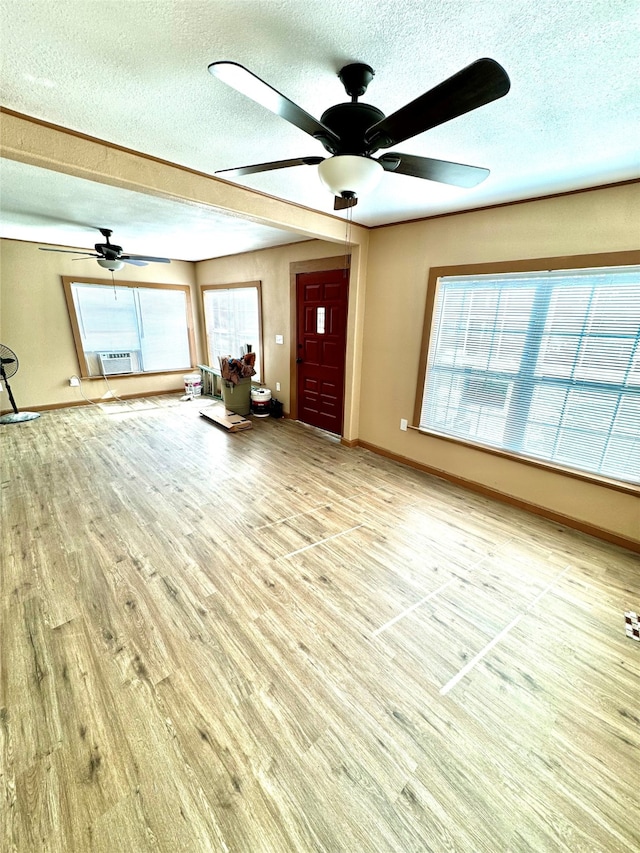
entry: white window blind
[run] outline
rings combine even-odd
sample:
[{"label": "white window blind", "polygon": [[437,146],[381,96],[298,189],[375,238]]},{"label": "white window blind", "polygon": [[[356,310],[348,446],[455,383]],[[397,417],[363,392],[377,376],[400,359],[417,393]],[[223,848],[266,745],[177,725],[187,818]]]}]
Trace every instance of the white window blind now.
[{"label": "white window blind", "polygon": [[260,330],[259,289],[254,285],[229,287],[217,287],[203,290],[203,295],[209,364],[215,370],[219,370],[219,358],[229,357],[240,358],[245,348],[250,345],[256,356],[254,381],[258,382],[262,381],[262,354],[260,350],[261,335]]},{"label": "white window blind", "polygon": [[121,287],[117,288],[78,283],[73,283],[71,288],[83,345],[84,353],[113,350],[136,350],[138,346],[138,328],[135,303],[134,290]]},{"label": "white window blind", "polygon": [[187,300],[185,291],[181,289],[101,285],[73,282],[71,287],[82,346],[90,375],[101,375],[102,365],[98,353],[131,354],[131,372],[189,369],[191,365],[187,317]]},{"label": "white window blind", "polygon": [[156,371],[168,369],[172,366],[190,366],[189,344],[186,326],[186,310],[185,295],[183,291],[141,288],[136,291],[138,301],[140,324],[140,345],[142,353],[142,362],[144,371]]},{"label": "white window blind", "polygon": [[498,448],[508,452],[631,483],[640,483],[640,266],[477,276],[441,277],[436,296],[419,427],[447,436]]}]

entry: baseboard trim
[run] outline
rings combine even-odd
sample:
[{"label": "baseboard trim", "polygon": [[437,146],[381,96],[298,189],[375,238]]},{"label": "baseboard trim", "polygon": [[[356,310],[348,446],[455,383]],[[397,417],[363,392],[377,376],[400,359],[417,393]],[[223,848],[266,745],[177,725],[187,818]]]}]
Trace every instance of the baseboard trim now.
[{"label": "baseboard trim", "polygon": [[359,446],[361,446],[359,441],[356,439],[352,440],[348,440],[341,436],[340,443],[349,448],[353,448]]},{"label": "baseboard trim", "polygon": [[346,445],[350,447],[360,447],[391,460],[439,478],[474,492],[544,518],[549,521],[608,542],[640,554],[640,542],[614,533],[529,502],[516,498],[508,494],[475,482],[440,470],[387,450],[383,448],[362,440],[357,440]]},{"label": "baseboard trim", "polygon": [[[105,399],[101,398],[73,401],[34,406],[24,407],[23,411],[34,411],[41,412],[81,406],[95,405],[103,403],[116,402],[118,398],[124,400],[176,394],[180,393],[184,394],[184,387],[174,389],[161,391],[138,392],[130,394],[119,394],[117,398],[111,397]],[[11,409],[0,410],[0,415],[14,411]]]}]

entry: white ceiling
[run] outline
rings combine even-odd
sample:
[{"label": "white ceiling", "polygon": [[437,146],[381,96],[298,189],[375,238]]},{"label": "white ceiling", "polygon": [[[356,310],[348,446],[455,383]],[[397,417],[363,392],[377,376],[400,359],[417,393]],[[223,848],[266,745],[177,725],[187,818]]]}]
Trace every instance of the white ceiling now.
[{"label": "white ceiling", "polygon": [[[400,151],[491,168],[491,177],[474,189],[462,189],[386,172],[380,186],[353,209],[353,221],[372,226],[640,177],[640,7],[636,0],[474,0],[378,0],[373,4],[354,0],[56,0],[5,0],[0,4],[2,105],[15,111],[210,174],[216,170],[273,160],[326,154],[319,142],[211,77],[207,64],[222,59],[241,63],[318,118],[328,106],[348,100],[336,73],[347,62],[369,63],[377,72],[363,100],[391,113],[479,57],[492,57],[506,69],[513,85],[506,97],[397,146]],[[88,248],[101,237],[92,229],[108,226],[128,252],[195,260],[289,242],[300,237],[203,208],[163,200],[4,160],[1,173],[0,236]],[[325,212],[332,212],[333,198],[320,184],[314,167],[305,166],[248,176],[237,183]]]}]

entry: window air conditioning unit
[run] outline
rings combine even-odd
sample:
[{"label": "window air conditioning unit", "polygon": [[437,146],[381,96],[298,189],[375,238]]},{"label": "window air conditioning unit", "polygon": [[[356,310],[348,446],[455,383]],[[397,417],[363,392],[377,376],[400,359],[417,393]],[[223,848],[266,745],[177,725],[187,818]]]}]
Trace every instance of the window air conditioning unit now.
[{"label": "window air conditioning unit", "polygon": [[110,375],[128,373],[133,373],[133,354],[130,352],[97,352],[99,358],[102,375]]}]

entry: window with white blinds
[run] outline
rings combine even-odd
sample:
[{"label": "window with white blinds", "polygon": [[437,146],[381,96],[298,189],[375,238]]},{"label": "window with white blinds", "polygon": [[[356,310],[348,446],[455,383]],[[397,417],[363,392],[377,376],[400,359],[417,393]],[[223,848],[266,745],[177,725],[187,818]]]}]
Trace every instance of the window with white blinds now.
[{"label": "window with white blinds", "polygon": [[640,483],[640,265],[500,274],[443,276],[437,281],[419,425],[423,430],[628,483]]},{"label": "window with white blinds", "polygon": [[250,348],[256,354],[254,382],[263,382],[262,371],[261,284],[258,280],[239,284],[221,285],[202,285],[202,291],[209,367],[219,372],[219,359],[228,357],[239,358]]},{"label": "window with white blinds", "polygon": [[71,280],[65,277],[64,281],[68,304],[74,315],[73,329],[82,375],[97,376],[113,373],[139,373],[189,369],[194,362],[190,337],[190,306],[188,286],[138,285],[119,283],[115,285],[104,282]]}]

